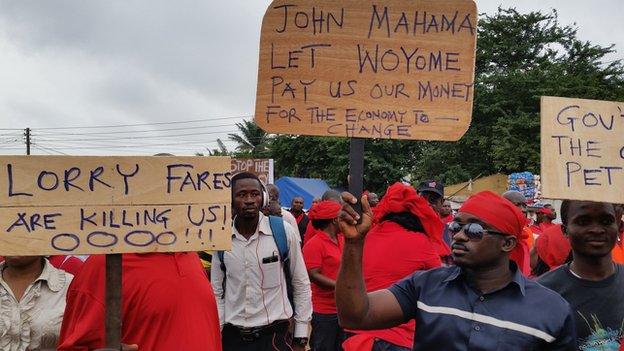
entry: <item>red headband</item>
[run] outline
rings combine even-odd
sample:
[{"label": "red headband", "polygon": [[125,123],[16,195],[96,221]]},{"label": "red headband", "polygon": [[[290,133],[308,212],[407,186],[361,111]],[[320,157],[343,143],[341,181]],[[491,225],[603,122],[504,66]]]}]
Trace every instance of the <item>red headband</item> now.
[{"label": "red headband", "polygon": [[516,237],[518,242],[515,248],[510,254],[510,259],[516,262],[519,268],[522,270],[527,259],[528,249],[527,237],[524,234],[523,229],[527,222],[526,216],[510,201],[490,191],[482,191],[470,197],[460,208],[459,212],[471,214],[477,217],[484,222],[502,232]]},{"label": "red headband", "polygon": [[409,212],[418,217],[422,224],[426,234],[429,238],[438,252],[442,256],[449,255],[450,251],[448,247],[442,240],[442,236],[444,229],[444,225],[441,221],[439,216],[429,204],[427,200],[417,194],[416,190],[412,187],[399,182],[392,184],[388,189],[386,193],[378,204],[374,209],[374,221],[378,223],[385,216],[390,213]]},{"label": "red headband", "polygon": [[325,200],[313,205],[309,211],[308,216],[310,220],[331,219],[337,218],[339,212],[341,208],[340,204],[334,201],[329,200]]}]

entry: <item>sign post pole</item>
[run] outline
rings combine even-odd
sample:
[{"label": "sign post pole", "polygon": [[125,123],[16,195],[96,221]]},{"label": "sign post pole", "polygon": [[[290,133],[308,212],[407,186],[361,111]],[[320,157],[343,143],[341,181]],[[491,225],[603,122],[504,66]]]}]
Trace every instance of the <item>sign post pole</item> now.
[{"label": "sign post pole", "polygon": [[351,138],[350,141],[349,164],[349,192],[355,196],[358,200],[357,204],[353,206],[356,211],[361,214],[362,210],[360,199],[363,191],[363,177],[364,157],[365,139],[361,138]]},{"label": "sign post pole", "polygon": [[122,254],[108,254],[106,257],[106,289],[105,320],[105,345],[109,348],[119,350],[121,343],[121,296],[122,274]]}]

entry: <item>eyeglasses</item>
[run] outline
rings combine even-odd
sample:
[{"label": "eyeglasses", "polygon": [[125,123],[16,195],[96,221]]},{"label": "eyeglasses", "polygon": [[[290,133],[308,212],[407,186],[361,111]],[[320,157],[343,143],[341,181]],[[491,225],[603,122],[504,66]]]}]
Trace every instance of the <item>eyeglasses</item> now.
[{"label": "eyeglasses", "polygon": [[456,221],[450,222],[448,227],[450,232],[454,235],[458,233],[463,230],[467,237],[472,240],[481,240],[485,233],[497,235],[508,236],[508,234],[487,229],[483,228],[482,224],[476,223],[472,223],[462,224]]}]

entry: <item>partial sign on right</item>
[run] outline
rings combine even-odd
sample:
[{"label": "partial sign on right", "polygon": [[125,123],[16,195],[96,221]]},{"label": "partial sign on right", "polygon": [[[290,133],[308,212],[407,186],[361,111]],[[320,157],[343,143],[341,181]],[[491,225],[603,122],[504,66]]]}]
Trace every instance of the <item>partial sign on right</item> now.
[{"label": "partial sign on right", "polygon": [[615,102],[543,96],[541,100],[541,171],[543,194],[544,198],[600,201],[624,204],[624,102]]}]

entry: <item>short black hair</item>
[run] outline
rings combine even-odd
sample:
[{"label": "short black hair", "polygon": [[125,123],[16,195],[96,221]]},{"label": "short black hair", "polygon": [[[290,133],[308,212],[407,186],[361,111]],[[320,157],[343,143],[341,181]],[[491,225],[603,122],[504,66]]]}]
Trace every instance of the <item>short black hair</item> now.
[{"label": "short black hair", "polygon": [[242,172],[235,175],[235,176],[231,178],[231,188],[233,189],[236,184],[237,181],[244,179],[253,179],[257,180],[262,190],[264,187],[258,176],[252,173],[248,172]]},{"label": "short black hair", "polygon": [[[563,200],[562,204],[561,205],[560,212],[562,223],[563,226],[567,226],[569,217],[569,209],[572,203],[576,202],[580,202],[582,200]],[[611,203],[616,213],[618,212],[617,205]],[[616,220],[618,220],[617,217]]]},{"label": "short black hair", "polygon": [[389,213],[384,216],[381,220],[382,222],[388,220],[396,223],[407,230],[414,232],[426,233],[423,226],[419,218],[410,212],[399,212],[397,213]]},{"label": "short black hair", "polygon": [[313,219],[311,222],[313,227],[318,230],[325,230],[329,225],[332,221],[334,219]]}]

